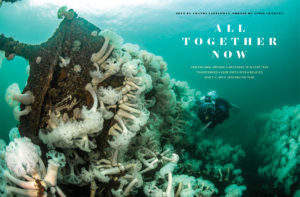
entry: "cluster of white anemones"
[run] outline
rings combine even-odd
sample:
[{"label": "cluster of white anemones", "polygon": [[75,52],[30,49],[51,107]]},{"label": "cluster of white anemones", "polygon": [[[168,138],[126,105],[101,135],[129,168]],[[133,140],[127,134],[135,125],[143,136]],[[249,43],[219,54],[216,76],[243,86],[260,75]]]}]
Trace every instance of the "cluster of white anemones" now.
[{"label": "cluster of white anemones", "polygon": [[262,176],[271,177],[275,180],[274,184],[274,188],[284,188],[286,194],[290,194],[292,186],[299,184],[300,172],[299,162],[300,160],[300,105],[295,106],[286,106],[281,109],[276,109],[270,114],[267,122],[259,139],[259,143],[258,144],[260,153],[264,156],[264,163],[258,170],[259,175]]},{"label": "cluster of white anemones", "polygon": [[[158,167],[159,163],[166,164],[170,162],[177,162],[178,156],[173,152],[161,153],[148,149],[147,155],[153,157],[154,161],[148,161],[148,157],[142,157],[140,151],[136,159],[126,160],[128,148],[142,128],[148,121],[150,113],[147,109],[151,106],[145,99],[145,94],[152,89],[152,79],[144,67],[145,51],[139,51],[137,45],[126,44],[122,46],[122,39],[112,31],[104,30],[99,34],[105,39],[101,49],[92,55],[91,60],[95,68],[90,71],[91,83],[87,84],[85,88],[93,98],[93,106],[89,110],[85,106],[81,109],[73,109],[73,118],[69,118],[66,114],[61,114],[56,111],[49,111],[48,129],[50,132],[40,131],[40,139],[47,145],[49,149],[62,148],[67,160],[67,166],[61,170],[60,181],[65,183],[82,185],[91,184],[91,193],[95,193],[96,182],[107,183],[116,176],[124,175],[119,177],[120,187],[110,191],[116,196],[128,196],[134,187],[139,187],[143,185],[143,174]],[[96,137],[100,135],[103,130],[104,121],[110,121],[113,123],[108,131],[109,138],[107,151],[108,153],[106,157],[102,157],[97,150]],[[124,79],[122,86],[118,87],[102,86],[102,82],[115,75]],[[85,158],[76,151],[77,148],[88,153],[88,158]],[[147,147],[138,147],[143,151]],[[90,36],[98,36],[93,33]],[[157,64],[154,60],[153,64]],[[158,59],[159,62],[163,60]]]},{"label": "cluster of white anemones", "polygon": [[47,170],[41,158],[41,152],[39,147],[31,142],[31,140],[25,137],[20,137],[20,135],[16,129],[12,129],[10,133],[11,142],[6,146],[4,141],[0,141],[0,168],[1,172],[0,187],[0,192],[1,196],[12,196],[16,195],[33,197],[40,196],[54,195],[57,194],[61,197],[65,197],[65,195],[61,189],[57,185],[57,176],[59,168],[65,166],[65,158],[63,154],[53,150],[48,152],[45,156],[49,157]]},{"label": "cluster of white anemones", "polygon": [[[5,96],[5,99],[9,106],[13,108],[14,115],[15,119],[19,121],[20,117],[21,116],[28,115],[31,111],[31,106],[30,106],[34,101],[34,96],[31,91],[27,91],[22,94],[20,90],[19,86],[17,83],[13,83],[7,88]],[[20,103],[24,104],[25,106],[25,110],[24,108],[21,112],[20,107]]]}]

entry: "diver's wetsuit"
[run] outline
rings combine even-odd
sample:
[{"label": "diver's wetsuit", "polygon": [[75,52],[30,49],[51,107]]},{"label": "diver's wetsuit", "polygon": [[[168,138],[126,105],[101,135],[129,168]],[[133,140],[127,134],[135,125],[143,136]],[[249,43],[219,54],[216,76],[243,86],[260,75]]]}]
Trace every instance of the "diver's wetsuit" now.
[{"label": "diver's wetsuit", "polygon": [[224,99],[220,98],[218,98],[215,100],[215,104],[216,112],[215,118],[211,125],[213,125],[214,126],[209,128],[212,128],[217,124],[221,123],[228,118],[229,118],[229,110],[230,106],[231,106],[229,102]]},{"label": "diver's wetsuit", "polygon": [[[200,103],[200,107],[198,111],[198,116],[202,123],[207,124],[210,122],[211,122],[208,127],[209,128],[214,128],[217,124],[221,123],[228,118],[229,118],[229,113],[230,103],[224,99],[220,98],[216,98],[214,101],[214,108],[207,109],[206,107],[204,110],[204,105]],[[212,101],[208,99],[204,100],[207,102],[211,102]]]}]

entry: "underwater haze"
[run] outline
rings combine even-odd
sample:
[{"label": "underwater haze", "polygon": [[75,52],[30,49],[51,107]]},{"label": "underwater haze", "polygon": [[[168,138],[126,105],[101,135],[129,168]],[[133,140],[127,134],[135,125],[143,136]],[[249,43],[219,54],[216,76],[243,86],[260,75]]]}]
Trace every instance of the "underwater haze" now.
[{"label": "underwater haze", "polygon": [[[39,44],[48,40],[59,26],[61,19],[57,19],[57,10],[62,6],[67,6],[78,14],[101,29],[111,29],[123,38],[125,43],[137,44],[142,49],[163,57],[168,66],[168,72],[172,79],[187,82],[190,88],[200,92],[204,96],[208,91],[215,90],[219,96],[238,106],[240,110],[237,114],[231,111],[230,118],[213,128],[204,130],[208,139],[219,138],[226,144],[241,145],[246,154],[241,160],[240,164],[247,189],[242,196],[274,196],[278,190],[270,191],[263,194],[259,193],[262,184],[268,183],[272,186],[270,179],[263,181],[258,173],[258,168],[264,162],[256,162],[263,159],[257,154],[257,148],[262,131],[267,121],[276,120],[280,121],[279,115],[273,114],[273,119],[264,118],[275,109],[282,109],[281,114],[294,113],[292,109],[283,109],[284,106],[296,106],[300,104],[300,29],[299,14],[300,2],[293,0],[250,1],[242,0],[190,1],[177,0],[157,1],[129,1],[125,4],[122,0],[113,2],[103,1],[53,1],[23,0],[12,4],[4,2],[0,10],[0,33],[19,41],[31,44]],[[19,124],[14,118],[12,110],[5,101],[4,97],[7,87],[13,83],[18,83],[22,91],[26,84],[28,76],[26,72],[28,61],[21,57],[16,56],[11,62],[4,58],[0,71],[0,122],[1,128],[0,137],[7,142],[9,130]],[[254,79],[206,79],[190,67],[195,65],[265,65],[269,67],[263,75],[259,75]],[[196,38],[245,36],[254,38],[259,37],[276,37],[277,46],[209,46],[205,45],[197,46],[193,44],[185,46],[182,37]],[[234,57],[230,59],[212,59],[211,51],[216,49],[223,50],[247,50],[246,59],[238,59]],[[180,15],[175,12],[188,12],[194,12],[273,12],[283,12],[279,15]],[[239,33],[216,32],[217,24],[225,28],[228,23],[235,29],[241,23],[246,30],[245,34]],[[299,180],[292,184],[290,192],[283,189],[276,195],[281,196],[292,196],[300,186]],[[299,139],[298,148],[295,153],[300,159],[300,137],[294,139]],[[193,141],[201,140],[195,137],[199,134],[193,134]],[[300,109],[292,117],[299,117]],[[300,131],[299,126],[297,129],[299,137]],[[297,171],[300,167],[300,163],[298,163]]]}]

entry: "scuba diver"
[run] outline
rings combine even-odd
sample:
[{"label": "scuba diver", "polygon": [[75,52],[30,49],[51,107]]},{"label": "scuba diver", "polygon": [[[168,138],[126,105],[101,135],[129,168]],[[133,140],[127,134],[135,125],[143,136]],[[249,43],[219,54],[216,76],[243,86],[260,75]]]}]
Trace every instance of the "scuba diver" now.
[{"label": "scuba diver", "polygon": [[200,101],[198,101],[199,106],[198,113],[199,114],[197,114],[199,118],[205,125],[202,131],[206,130],[208,128],[213,128],[218,124],[222,123],[225,120],[229,118],[229,109],[231,109],[237,112],[240,110],[237,106],[233,104],[222,98],[218,97],[216,91],[211,91],[205,96],[201,97]]}]

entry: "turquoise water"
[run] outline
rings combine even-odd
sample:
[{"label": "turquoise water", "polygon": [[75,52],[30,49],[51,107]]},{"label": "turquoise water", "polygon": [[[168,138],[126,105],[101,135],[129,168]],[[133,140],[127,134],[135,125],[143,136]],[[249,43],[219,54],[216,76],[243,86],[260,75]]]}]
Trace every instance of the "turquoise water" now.
[{"label": "turquoise water", "polygon": [[[300,103],[300,60],[299,1],[290,0],[284,1],[269,1],[268,3],[261,1],[247,2],[242,0],[237,3],[218,1],[214,4],[204,1],[200,3],[194,1],[188,4],[180,1],[162,3],[160,6],[151,4],[144,7],[140,4],[117,7],[109,7],[105,12],[89,7],[76,10],[78,14],[102,29],[110,28],[122,36],[125,42],[137,44],[143,49],[163,57],[168,64],[168,71],[172,78],[188,82],[190,87],[205,93],[210,90],[216,90],[220,96],[229,100],[241,109],[240,113],[235,114],[220,127],[215,128],[212,135],[220,136],[228,142],[242,144],[250,155],[259,133],[253,119],[263,113],[269,112],[276,108],[281,108],[285,105],[295,105]],[[24,1],[16,4],[4,3],[0,9],[0,33],[26,43],[36,44],[46,41],[55,31],[60,22],[56,17],[56,11],[59,6],[54,3],[44,6],[32,1]],[[246,29],[245,35],[255,38],[259,36],[277,38],[277,46],[273,47],[269,46],[259,47],[230,46],[226,47],[183,45],[182,37],[216,37],[225,36],[230,37],[234,35],[244,37],[240,34],[218,33],[214,32],[218,23],[222,26],[229,24],[234,27],[241,23]],[[10,84],[15,82],[19,84],[21,89],[25,86],[27,78],[26,69],[28,62],[17,56],[13,61],[4,60],[0,72],[0,112],[1,127],[0,138],[8,140],[8,131],[19,123],[14,120],[11,108],[5,102],[4,97],[6,89]],[[205,79],[189,67],[193,65],[268,65],[269,69],[262,75],[253,80],[241,80],[235,79],[229,80]],[[281,11],[284,15],[235,16],[231,15],[225,16],[214,15],[208,16],[198,15],[194,16],[176,15],[176,11]],[[213,49],[228,50],[235,50],[239,49],[248,51],[246,60],[238,60],[234,58],[229,60],[220,60],[212,59],[210,53]],[[73,8],[71,3],[68,7]]]}]

